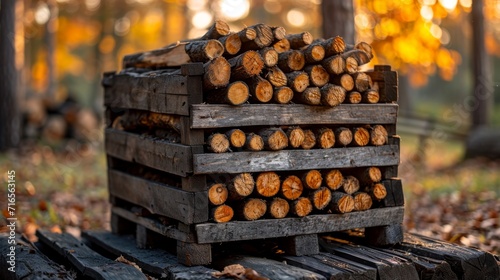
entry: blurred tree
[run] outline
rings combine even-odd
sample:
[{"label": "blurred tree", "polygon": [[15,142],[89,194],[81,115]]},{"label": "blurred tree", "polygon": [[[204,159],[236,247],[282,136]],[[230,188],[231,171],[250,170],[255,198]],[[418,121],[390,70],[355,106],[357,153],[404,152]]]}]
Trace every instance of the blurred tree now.
[{"label": "blurred tree", "polygon": [[331,1],[323,0],[322,3],[322,8],[323,26],[322,24],[323,32],[323,38],[329,38],[335,36],[343,37],[347,44],[355,44],[354,12],[354,6],[352,0],[345,0]]}]

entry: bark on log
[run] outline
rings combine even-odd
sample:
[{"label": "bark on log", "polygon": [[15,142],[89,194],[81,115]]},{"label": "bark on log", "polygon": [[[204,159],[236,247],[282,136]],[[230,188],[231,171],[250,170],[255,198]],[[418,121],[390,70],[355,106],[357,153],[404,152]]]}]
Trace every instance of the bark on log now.
[{"label": "bark on log", "polygon": [[325,68],[320,65],[308,65],[310,66],[305,67],[304,71],[308,74],[310,83],[313,86],[317,87],[321,87],[325,85],[329,82],[330,77],[328,72],[327,72]]},{"label": "bark on log", "polygon": [[262,49],[261,49],[258,51],[259,53],[262,57],[264,61],[264,65],[267,67],[272,67],[278,64],[278,57],[279,55],[277,51],[274,48],[270,47],[266,47]]},{"label": "bark on log", "polygon": [[380,98],[379,92],[373,89],[369,89],[362,93],[362,102],[365,103],[371,104],[375,104],[379,102]]},{"label": "bark on log", "polygon": [[287,84],[287,79],[286,75],[279,67],[275,66],[274,67],[268,68],[264,71],[263,76],[275,87],[279,87],[286,86]]},{"label": "bark on log", "polygon": [[211,210],[211,217],[215,222],[219,223],[223,223],[228,222],[232,220],[234,216],[234,212],[233,208],[227,205],[219,205]]},{"label": "bark on log", "polygon": [[331,83],[343,87],[346,91],[350,91],[354,89],[354,80],[351,75],[350,75],[346,73],[344,74],[332,76]]},{"label": "bark on log", "polygon": [[388,133],[384,126],[380,125],[375,125],[371,127],[370,132],[370,144],[376,146],[380,146],[386,144],[388,140]]},{"label": "bark on log", "polygon": [[353,74],[358,72],[358,63],[355,58],[351,57],[346,57],[342,56],[345,62],[345,72],[349,74]]},{"label": "bark on log", "polygon": [[205,41],[195,41],[187,43],[185,47],[186,52],[190,58],[192,62],[206,62],[222,55],[224,51],[224,47],[219,41],[215,40],[207,40]]},{"label": "bark on log", "polygon": [[340,190],[348,194],[352,194],[356,192],[360,189],[360,185],[358,180],[356,177],[348,175],[347,177],[346,175],[340,188]]},{"label": "bark on log", "polygon": [[279,53],[278,65],[281,70],[285,72],[299,71],[300,70],[305,66],[305,60],[304,55],[301,51],[295,50],[290,50],[285,52]]},{"label": "bark on log", "polygon": [[294,96],[294,93],[292,89],[286,86],[282,86],[284,87],[278,87],[274,89],[273,95],[273,99],[276,103],[281,104],[286,104],[290,103]]},{"label": "bark on log", "polygon": [[332,197],[332,193],[329,188],[324,187],[320,187],[320,188],[311,192],[309,196],[313,205],[314,208],[318,210],[322,210],[326,208],[329,204],[331,201]]},{"label": "bark on log", "polygon": [[340,128],[335,129],[335,136],[336,142],[338,146],[343,146],[343,147],[347,146],[351,143],[353,138],[352,131],[349,129],[345,127],[338,127]]},{"label": "bark on log", "polygon": [[224,47],[225,51],[224,50],[224,55],[233,56],[240,52],[242,44],[241,40],[238,34],[239,33],[232,33],[218,39]]},{"label": "bark on log", "polygon": [[312,44],[301,50],[303,51],[306,64],[315,64],[320,62],[324,59],[325,55],[325,50],[323,46],[319,44]]},{"label": "bark on log", "polygon": [[285,38],[274,43],[272,46],[278,53],[283,53],[288,51],[291,49],[289,41]]},{"label": "bark on log", "polygon": [[322,61],[322,65],[330,74],[334,75],[338,75],[344,73],[346,69],[346,61],[340,55],[336,55],[336,56],[327,57]]},{"label": "bark on log", "polygon": [[236,57],[229,59],[228,61],[231,66],[231,80],[242,80],[250,78],[259,74],[262,70],[264,66],[264,62],[261,56],[257,52],[253,51],[248,51],[241,54]]},{"label": "bark on log", "polygon": [[329,171],[325,174],[325,182],[329,189],[333,191],[337,190],[342,186],[344,179],[343,175],[342,175],[341,171],[334,169]]},{"label": "bark on log", "polygon": [[261,136],[257,134],[253,133],[249,133],[246,138],[246,141],[245,148],[251,151],[260,151],[264,149],[264,142]]},{"label": "bark on log", "polygon": [[261,199],[255,198],[249,198],[239,205],[238,210],[239,215],[244,219],[250,221],[256,220],[264,216],[267,211],[267,205],[265,201]]},{"label": "bark on log", "polygon": [[321,43],[325,49],[325,54],[327,57],[339,54],[344,52],[346,48],[346,46],[345,42],[343,38],[339,36],[338,36],[327,39]]},{"label": "bark on log", "polygon": [[320,171],[316,170],[310,170],[305,172],[304,172],[301,177],[304,188],[311,190],[315,190],[321,187],[321,186],[323,179]]},{"label": "bark on log", "polygon": [[242,148],[245,144],[246,140],[246,136],[244,132],[242,130],[238,129],[231,129],[225,133],[227,137],[229,140],[231,146],[237,148]]},{"label": "bark on log", "polygon": [[286,134],[288,138],[289,144],[290,146],[294,148],[298,148],[301,146],[305,139],[305,134],[303,130],[300,127],[296,126],[292,126],[287,129]]},{"label": "bark on log", "polygon": [[369,61],[373,58],[373,49],[371,45],[365,42],[360,42],[353,46],[348,46],[349,50],[354,50],[352,49],[364,51]]},{"label": "bark on log", "polygon": [[255,189],[258,194],[264,197],[273,197],[279,192],[281,184],[279,177],[275,172],[263,172],[258,175],[255,186]]},{"label": "bark on log", "polygon": [[365,192],[369,194],[374,201],[380,201],[384,199],[387,195],[387,190],[384,185],[385,184],[379,183],[375,183],[365,188]]},{"label": "bark on log", "polygon": [[353,211],[354,209],[354,200],[352,196],[351,195],[335,191],[333,192],[332,193],[332,197],[331,201],[329,205],[329,210],[333,212],[334,213],[348,213]]},{"label": "bark on log", "polygon": [[312,149],[316,144],[316,137],[315,133],[311,130],[304,130],[304,140],[300,147],[303,149]]},{"label": "bark on log", "polygon": [[271,29],[273,33],[274,38],[274,42],[284,39],[286,36],[286,32],[285,28],[280,26],[275,26],[277,27],[271,27]]},{"label": "bark on log", "polygon": [[218,133],[214,133],[208,137],[207,142],[208,148],[212,151],[216,153],[223,153],[229,150],[229,143],[228,139],[225,134]]},{"label": "bark on log", "polygon": [[361,66],[370,62],[371,59],[367,53],[363,50],[358,49],[354,49],[346,52],[342,54],[343,58],[347,60],[347,58],[350,58],[356,61],[356,65],[359,66]]},{"label": "bark on log", "polygon": [[353,134],[353,138],[352,145],[355,146],[360,147],[368,145],[368,144],[370,141],[370,132],[365,128],[361,127],[357,127],[352,129]]},{"label": "bark on log", "polygon": [[237,33],[242,43],[243,44],[250,41],[254,40],[257,36],[257,33],[255,29],[251,27],[246,27]]},{"label": "bark on log", "polygon": [[268,213],[272,218],[279,219],[285,218],[288,214],[290,210],[290,206],[288,202],[284,199],[276,197],[269,201],[267,206],[268,212]]},{"label": "bark on log", "polygon": [[247,84],[241,81],[235,81],[226,87],[213,90],[207,92],[206,96],[206,100],[208,103],[223,104],[236,105],[240,105],[248,101],[250,94],[249,88],[248,88]]},{"label": "bark on log", "polygon": [[218,57],[204,64],[204,70],[205,72],[203,78],[203,88],[206,90],[214,89],[227,86],[229,82],[231,74],[231,66],[225,58],[221,57]]},{"label": "bark on log", "polygon": [[346,94],[346,96],[345,103],[352,104],[358,104],[362,101],[362,97],[361,93],[360,93],[356,91],[351,91]]},{"label": "bark on log", "polygon": [[344,102],[346,94],[346,92],[344,88],[331,84],[326,84],[326,85],[320,88],[321,94],[321,104],[326,106],[333,107],[337,106]]},{"label": "bark on log", "polygon": [[364,192],[357,192],[352,195],[354,200],[354,211],[363,211],[367,210],[371,208],[373,203],[372,199],[369,194],[368,194]]},{"label": "bark on log", "polygon": [[361,185],[366,186],[372,185],[374,183],[380,182],[382,179],[382,174],[381,170],[377,167],[372,166],[374,167],[370,167],[359,169],[353,172],[353,174],[359,181]]},{"label": "bark on log", "polygon": [[303,192],[304,186],[303,188],[302,182],[300,178],[294,175],[291,175],[284,179],[282,183],[281,190],[281,195],[285,198],[289,200],[294,200],[301,196]]},{"label": "bark on log", "polygon": [[291,88],[294,92],[300,93],[304,91],[309,85],[309,77],[306,72],[300,71],[294,71],[286,74],[287,80],[287,86]]},{"label": "bark on log", "polygon": [[208,198],[211,205],[221,205],[226,202],[226,201],[228,197],[228,190],[224,184],[220,183],[216,183],[212,185],[211,185],[208,190]]},{"label": "bark on log", "polygon": [[242,49],[243,51],[252,50],[256,50],[264,48],[270,45],[274,40],[274,36],[271,28],[268,26],[264,24],[258,24],[248,27],[249,28],[254,29],[256,34],[255,38],[247,41],[244,41],[244,44],[242,44]]},{"label": "bark on log", "polygon": [[265,149],[274,151],[281,150],[287,147],[288,145],[288,139],[284,131],[280,128],[267,128],[259,131],[259,134],[264,142],[264,147]]},{"label": "bark on log", "polygon": [[356,91],[363,92],[364,92],[372,87],[373,84],[370,76],[365,73],[361,72],[357,72],[352,75],[353,77],[354,82]]},{"label": "bark on log", "polygon": [[327,149],[333,147],[335,144],[335,135],[332,129],[328,128],[321,128],[317,130],[316,135],[317,142],[317,146],[322,149]]},{"label": "bark on log", "polygon": [[250,173],[241,173],[232,178],[230,182],[227,186],[228,191],[230,200],[240,200],[250,195],[254,191],[255,185],[255,181]]},{"label": "bark on log", "polygon": [[200,38],[201,40],[216,39],[229,34],[230,30],[229,26],[225,21],[221,20],[215,20],[214,24],[210,27],[206,33]]},{"label": "bark on log", "polygon": [[273,97],[273,87],[269,81],[259,76],[255,76],[248,80],[247,80],[250,90],[250,94],[252,97],[252,99],[261,103],[266,103],[270,101]]},{"label": "bark on log", "polygon": [[312,212],[313,208],[313,206],[311,200],[305,197],[299,197],[298,199],[291,202],[291,213],[296,216],[300,217],[304,217],[308,215]]},{"label": "bark on log", "polygon": [[321,105],[321,93],[319,88],[317,87],[307,87],[303,92],[294,94],[293,102],[297,103],[311,105]]},{"label": "bark on log", "polygon": [[299,49],[305,46],[310,45],[313,41],[313,37],[308,31],[296,34],[290,34],[286,35],[286,39],[289,41],[291,49]]},{"label": "bark on log", "polygon": [[139,128],[145,128],[149,129],[158,128],[168,128],[172,129],[180,134],[181,126],[180,117],[175,115],[162,114],[148,111],[136,110],[128,110],[120,117],[120,123],[122,127],[126,130],[133,130]]}]

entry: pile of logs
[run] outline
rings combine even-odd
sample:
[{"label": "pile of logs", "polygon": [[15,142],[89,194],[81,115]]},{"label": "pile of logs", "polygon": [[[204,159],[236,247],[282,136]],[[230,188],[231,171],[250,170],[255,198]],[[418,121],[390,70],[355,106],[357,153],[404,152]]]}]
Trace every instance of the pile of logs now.
[{"label": "pile of logs", "polygon": [[256,103],[271,103],[286,104],[291,102],[312,105],[336,106],[342,103],[356,104],[361,103],[378,103],[380,98],[377,83],[373,83],[370,77],[365,73],[358,71],[358,67],[368,63],[373,58],[372,47],[363,41],[355,45],[346,44],[340,36],[327,39],[315,39],[308,31],[297,34],[287,34],[283,27],[271,27],[264,24],[257,24],[232,33],[225,22],[217,20],[204,36],[196,39],[181,41],[160,49],[125,56],[123,60],[124,71],[137,72],[172,69],[175,73],[180,65],[191,62],[204,62],[203,92],[205,101],[209,103],[224,103],[234,105],[240,105],[247,102]]},{"label": "pile of logs", "polygon": [[264,172],[257,174],[241,173],[233,176],[228,183],[214,183],[210,185],[208,192],[208,199],[212,206],[211,217],[215,222],[228,222],[235,217],[240,220],[256,220],[264,217],[278,219],[289,217],[303,217],[313,213],[344,213],[367,210],[386,197],[387,192],[384,184],[380,183],[382,176],[381,170],[375,167],[341,170],[337,169],[327,170],[312,170],[304,171],[293,174],[288,173],[280,175],[275,172]]}]

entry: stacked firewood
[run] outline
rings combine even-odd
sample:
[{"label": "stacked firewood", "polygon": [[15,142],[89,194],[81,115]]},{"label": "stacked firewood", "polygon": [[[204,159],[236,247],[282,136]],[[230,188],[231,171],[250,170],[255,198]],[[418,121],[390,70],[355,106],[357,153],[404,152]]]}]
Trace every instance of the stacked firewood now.
[{"label": "stacked firewood", "polygon": [[380,182],[382,178],[381,170],[376,167],[341,170],[337,169],[327,170],[312,170],[282,174],[274,172],[264,172],[256,174],[244,173],[234,175],[228,183],[214,183],[209,187],[208,194],[209,201],[212,206],[211,217],[215,222],[227,222],[233,219],[246,220],[256,220],[264,217],[278,219],[289,217],[303,217],[313,213],[348,213],[354,211],[362,211],[370,209],[374,204],[386,197],[386,187]]},{"label": "stacked firewood", "polygon": [[287,34],[284,28],[258,24],[243,29],[238,32],[231,32],[226,22],[217,20],[204,36],[200,38],[178,42],[160,49],[125,56],[123,60],[124,71],[135,71],[140,72],[171,68],[174,72],[180,65],[191,62],[204,62],[203,92],[205,101],[209,103],[222,103],[237,105],[249,102],[254,103],[276,103],[280,104],[297,103],[312,105],[336,106],[342,103],[356,104],[361,103],[379,103],[378,87],[367,74],[358,71],[358,67],[368,63],[373,58],[372,47],[363,41],[355,45],[346,44],[340,36],[327,39],[315,39],[308,31],[297,34]]}]

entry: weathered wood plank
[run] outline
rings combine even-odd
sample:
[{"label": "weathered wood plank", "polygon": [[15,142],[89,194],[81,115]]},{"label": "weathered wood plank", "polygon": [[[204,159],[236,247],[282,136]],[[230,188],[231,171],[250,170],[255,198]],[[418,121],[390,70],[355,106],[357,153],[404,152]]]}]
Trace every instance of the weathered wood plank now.
[{"label": "weathered wood plank", "polygon": [[140,271],[132,266],[110,260],[102,256],[89,248],[82,242],[78,240],[69,234],[59,234],[53,233],[43,230],[38,230],[36,234],[40,241],[51,248],[61,256],[65,258],[80,272],[85,276],[94,279],[147,279],[147,277]]},{"label": "weathered wood plank", "polygon": [[318,233],[339,231],[348,229],[388,225],[403,222],[404,207],[392,207],[386,208],[373,209],[361,212],[355,212],[343,214],[332,214],[312,215],[301,218],[286,218],[278,220],[272,219],[257,220],[249,222],[245,221],[236,221],[220,224],[209,223],[199,224],[195,226],[196,235],[199,243],[209,243],[270,238]]},{"label": "weathered wood plank", "polygon": [[390,225],[373,227],[367,227],[365,230],[365,237],[368,243],[377,246],[384,246],[397,244],[402,242],[404,237],[403,232],[402,223],[395,223]]},{"label": "weathered wood plank", "polygon": [[105,101],[104,105],[110,108],[136,109],[141,110],[145,110],[159,113],[172,114],[187,116],[189,115],[189,100],[188,96],[182,95],[178,95],[162,94],[153,92],[148,94],[139,95],[123,94],[120,92],[115,92],[108,88],[104,88],[105,96]]},{"label": "weathered wood plank", "polygon": [[258,172],[272,170],[276,171],[317,169],[358,167],[367,166],[390,166],[399,164],[399,147],[396,145],[386,145],[376,147],[372,146],[325,149],[301,150],[287,150],[263,152],[250,152],[197,154],[193,155],[193,168],[195,174],[225,173]]},{"label": "weathered wood plank", "polygon": [[300,235],[283,238],[285,239],[284,246],[285,244],[285,252],[292,255],[297,256],[310,255],[319,253],[318,234],[309,234],[307,235]]},{"label": "weathered wood plank", "polygon": [[208,198],[206,192],[203,193],[206,198],[205,200],[199,198],[195,196],[196,193],[184,191],[180,189],[163,184],[154,182],[127,174],[116,170],[108,170],[109,189],[111,195],[115,196],[148,209],[151,213],[166,216],[188,224],[203,222],[208,221]]},{"label": "weathered wood plank", "polygon": [[205,244],[189,243],[181,241],[177,241],[177,247],[176,251],[178,260],[181,264],[189,266],[206,265],[210,264],[212,261],[212,244]]},{"label": "weathered wood plank", "polygon": [[380,98],[380,102],[398,102],[398,75],[396,71],[391,71],[391,67],[387,65],[375,65],[374,70],[368,71],[366,72],[371,78],[374,83],[378,83],[379,87]]},{"label": "weathered wood plank", "polygon": [[309,280],[318,280],[322,279],[327,280],[324,276],[308,270],[289,265],[274,260],[245,256],[231,256],[215,260],[213,265],[218,269],[222,270],[226,266],[234,264],[239,264],[245,267],[253,269],[262,276],[266,277],[273,280]]},{"label": "weathered wood plank", "polygon": [[396,124],[398,104],[342,104],[335,107],[317,106],[313,106],[298,104],[287,104],[283,105],[269,104],[247,104],[239,106],[198,104],[192,106],[191,112],[192,116],[191,121],[191,128],[215,128],[248,126],[267,125],[293,125],[316,124]]},{"label": "weathered wood plank", "polygon": [[200,280],[217,279],[211,275],[215,270],[200,266],[189,267],[179,264],[176,256],[160,249],[150,249],[146,250],[136,248],[134,236],[118,236],[108,232],[98,231],[87,231],[82,233],[83,237],[88,240],[94,245],[117,257],[122,255],[128,260],[136,263],[144,271],[157,277],[165,278],[175,280],[187,279],[194,280]]},{"label": "weathered wood plank", "polygon": [[186,176],[190,172],[192,172],[192,160],[191,147],[184,145],[176,144],[146,136],[143,136],[127,132],[113,129],[105,129],[105,145],[107,154],[123,160],[136,162],[159,170],[182,176]]}]

